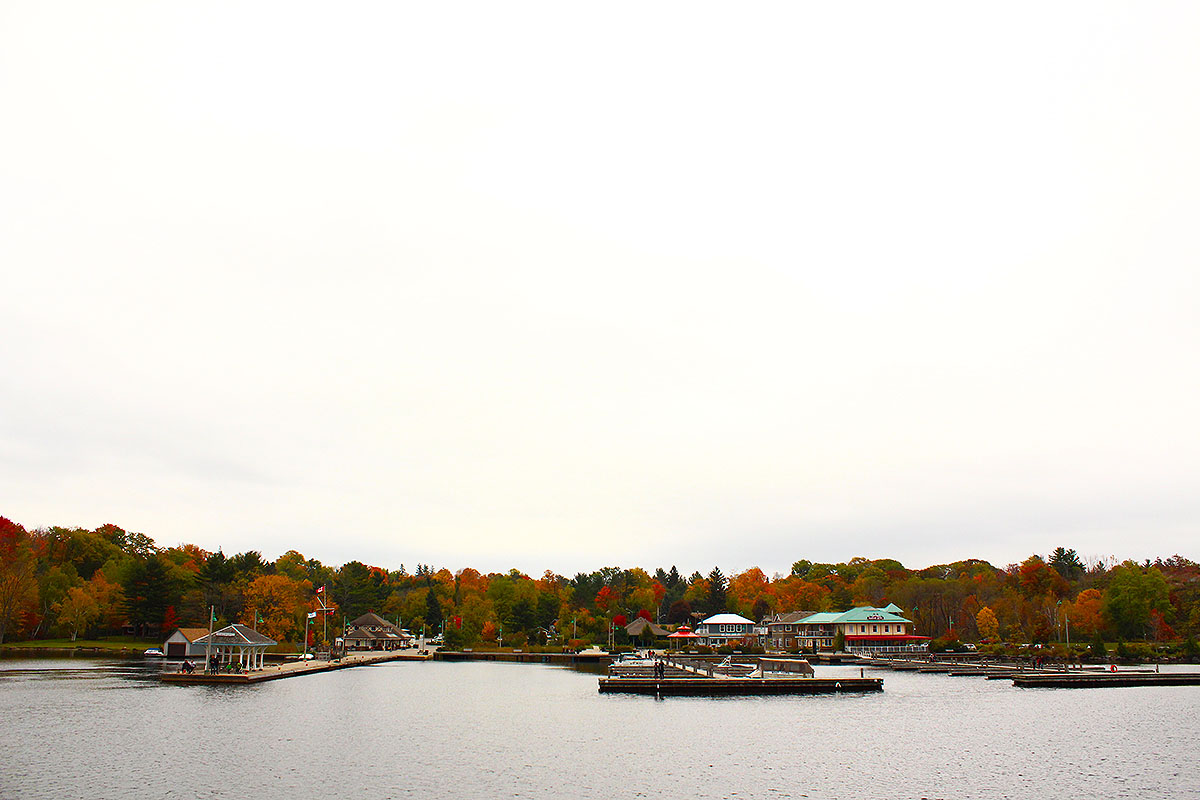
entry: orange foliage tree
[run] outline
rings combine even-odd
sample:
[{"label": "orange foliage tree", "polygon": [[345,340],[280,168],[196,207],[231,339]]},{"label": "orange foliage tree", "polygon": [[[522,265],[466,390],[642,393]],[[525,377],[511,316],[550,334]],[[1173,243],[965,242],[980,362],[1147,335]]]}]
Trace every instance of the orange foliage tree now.
[{"label": "orange foliage tree", "polygon": [[245,610],[242,624],[255,625],[255,613],[262,621],[256,625],[262,633],[278,641],[288,640],[303,628],[303,619],[308,610],[308,597],[312,586],[306,581],[297,581],[284,575],[260,575],[245,588]]}]

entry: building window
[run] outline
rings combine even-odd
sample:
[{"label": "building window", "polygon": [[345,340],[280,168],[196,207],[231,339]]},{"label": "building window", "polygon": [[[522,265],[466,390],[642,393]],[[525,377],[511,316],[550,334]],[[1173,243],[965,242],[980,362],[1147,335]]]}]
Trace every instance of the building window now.
[{"label": "building window", "polygon": [[866,631],[866,627],[865,625],[861,625],[860,628],[860,633],[865,633]]},{"label": "building window", "polygon": [[872,628],[872,633],[878,633],[878,627],[877,625],[873,625]]},{"label": "building window", "polygon": [[889,631],[889,627],[890,626],[886,625],[884,627],[884,633],[888,633]]}]

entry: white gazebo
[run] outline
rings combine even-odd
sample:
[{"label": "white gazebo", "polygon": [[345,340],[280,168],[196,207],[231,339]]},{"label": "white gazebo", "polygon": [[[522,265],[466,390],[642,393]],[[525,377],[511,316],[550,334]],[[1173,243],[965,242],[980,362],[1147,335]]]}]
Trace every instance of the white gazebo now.
[{"label": "white gazebo", "polygon": [[239,624],[233,624],[193,641],[193,645],[207,654],[209,670],[215,665],[237,663],[243,670],[257,670],[263,668],[265,652],[267,648],[276,645],[276,641],[246,626]]}]

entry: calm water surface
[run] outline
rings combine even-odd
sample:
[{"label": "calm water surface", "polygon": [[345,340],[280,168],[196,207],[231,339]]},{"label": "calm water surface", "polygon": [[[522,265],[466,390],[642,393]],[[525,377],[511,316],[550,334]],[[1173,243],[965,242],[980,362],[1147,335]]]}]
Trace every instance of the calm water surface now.
[{"label": "calm water surface", "polygon": [[[1072,798],[1077,797],[1200,798],[1200,686],[1078,690],[1015,689],[1007,681],[884,672],[885,692],[871,695],[709,699],[598,695],[595,675],[560,667],[488,663],[393,663],[241,687],[162,686],[155,680],[157,665],[138,661],[9,659],[0,661],[0,798],[280,798],[285,797],[422,798]],[[859,674],[857,668],[817,668],[817,675]]]}]

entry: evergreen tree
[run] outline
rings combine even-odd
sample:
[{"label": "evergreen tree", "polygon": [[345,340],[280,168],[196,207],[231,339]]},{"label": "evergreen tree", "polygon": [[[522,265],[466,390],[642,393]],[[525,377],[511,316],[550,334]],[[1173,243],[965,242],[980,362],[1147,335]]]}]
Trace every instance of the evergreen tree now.
[{"label": "evergreen tree", "polygon": [[443,620],[442,608],[433,589],[431,587],[426,594],[426,608],[425,621],[431,632],[438,629]]},{"label": "evergreen tree", "polygon": [[668,574],[665,584],[669,590],[673,590],[681,585],[683,581],[681,576],[675,565],[672,565]]},{"label": "evergreen tree", "polygon": [[144,561],[135,562],[122,585],[126,598],[126,607],[138,635],[146,635],[148,625],[162,620],[167,608],[171,603],[173,592],[167,572],[160,560],[156,556]]},{"label": "evergreen tree", "polygon": [[708,604],[707,613],[712,614],[717,614],[725,611],[727,605],[726,598],[727,580],[719,568],[715,566],[708,576],[709,585]]},{"label": "evergreen tree", "polygon": [[1066,549],[1058,546],[1051,555],[1048,564],[1053,568],[1064,578],[1068,580],[1076,579],[1084,574],[1085,568],[1074,549]]}]

